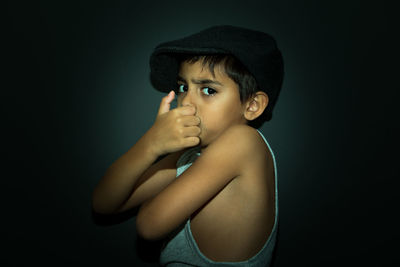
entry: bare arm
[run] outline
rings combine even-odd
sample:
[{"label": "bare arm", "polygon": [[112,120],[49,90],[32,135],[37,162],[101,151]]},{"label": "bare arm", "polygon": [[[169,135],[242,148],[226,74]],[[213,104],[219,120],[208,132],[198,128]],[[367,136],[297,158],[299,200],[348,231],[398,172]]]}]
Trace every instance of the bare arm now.
[{"label": "bare arm", "polygon": [[[180,154],[185,148],[194,146],[199,143],[199,138],[200,130],[198,126],[200,122],[198,117],[194,116],[195,112],[195,107],[183,107],[170,110],[170,104],[175,95],[172,91],[168,96],[164,97],[160,105],[157,118],[154,124],[137,143],[109,167],[105,174],[93,192],[92,203],[94,211],[107,214],[123,211],[138,205],[167,186],[174,177],[176,172],[174,164]],[[170,154],[158,163],[153,164],[158,157],[165,154]]]},{"label": "bare arm", "polygon": [[105,174],[96,187],[93,193],[93,208],[96,212],[105,214],[118,212],[120,208],[127,200],[132,193],[140,177],[153,163],[157,158],[158,155],[151,151],[149,143],[150,143],[149,136],[145,134],[130,150],[123,155],[108,168]]},{"label": "bare arm", "polygon": [[[246,126],[236,126],[228,129],[202,153],[200,157],[179,178],[175,180],[162,191],[143,205],[140,210],[136,221],[138,232],[144,237],[148,239],[157,239],[161,238],[173,230],[186,220],[197,210],[205,204],[230,182],[235,178],[241,175],[241,167],[244,159],[250,159],[257,143],[253,142],[257,134],[254,130]],[[229,149],[235,147],[233,151]]]},{"label": "bare arm", "polygon": [[185,150],[180,151],[172,153],[165,157],[163,159],[149,167],[137,181],[132,191],[133,192],[130,196],[125,202],[118,210],[118,212],[122,212],[131,208],[137,206],[141,204],[152,197],[157,194],[170,184],[176,177],[176,163],[181,155]]}]

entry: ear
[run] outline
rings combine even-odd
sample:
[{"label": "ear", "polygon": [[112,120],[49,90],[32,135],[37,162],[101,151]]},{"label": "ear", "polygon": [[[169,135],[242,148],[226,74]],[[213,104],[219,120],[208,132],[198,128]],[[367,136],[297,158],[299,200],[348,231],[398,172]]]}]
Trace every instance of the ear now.
[{"label": "ear", "polygon": [[249,99],[247,101],[245,105],[245,109],[244,114],[245,119],[249,121],[253,120],[260,116],[268,105],[269,101],[268,95],[264,92],[260,91],[258,91]]}]

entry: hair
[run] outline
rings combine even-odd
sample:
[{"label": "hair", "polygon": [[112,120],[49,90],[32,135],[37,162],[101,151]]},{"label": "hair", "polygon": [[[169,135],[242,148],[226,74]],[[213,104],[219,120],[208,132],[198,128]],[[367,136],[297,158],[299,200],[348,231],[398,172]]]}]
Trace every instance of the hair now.
[{"label": "hair", "polygon": [[[228,54],[215,54],[205,55],[183,54],[179,54],[177,57],[179,63],[186,62],[191,64],[195,63],[201,59],[203,67],[208,66],[209,70],[214,77],[215,74],[214,69],[217,65],[221,64],[226,74],[238,85],[241,103],[243,103],[251,98],[256,92],[260,90],[254,77],[244,66],[243,64],[232,55]],[[248,121],[248,125],[254,128],[258,128],[262,126],[264,122],[270,120],[272,115],[271,113],[265,111],[258,117],[252,121]]]}]

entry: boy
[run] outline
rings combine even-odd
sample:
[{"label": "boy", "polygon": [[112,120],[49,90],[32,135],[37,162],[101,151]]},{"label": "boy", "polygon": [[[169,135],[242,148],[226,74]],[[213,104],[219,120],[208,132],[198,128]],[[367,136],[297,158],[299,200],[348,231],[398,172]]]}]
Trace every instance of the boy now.
[{"label": "boy", "polygon": [[[93,198],[93,210],[102,213],[116,213],[141,205],[136,222],[138,233],[146,239],[157,239],[166,238],[167,242],[161,254],[161,264],[171,266],[269,266],[275,244],[278,214],[276,165],[273,153],[264,137],[256,128],[270,118],[281,87],[283,74],[283,60],[273,38],[264,33],[231,26],[215,26],[184,38],[157,46],[150,59],[152,85],[157,89],[169,93],[162,99],[155,123],[133,147],[112,164],[94,191]],[[178,107],[171,110],[170,105],[177,94]],[[156,162],[161,155],[166,157]]]}]

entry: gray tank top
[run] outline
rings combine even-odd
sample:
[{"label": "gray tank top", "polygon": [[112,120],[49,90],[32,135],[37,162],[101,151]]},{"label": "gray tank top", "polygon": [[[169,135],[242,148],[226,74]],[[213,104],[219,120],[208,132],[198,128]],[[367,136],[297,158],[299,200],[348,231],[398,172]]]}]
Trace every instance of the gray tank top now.
[{"label": "gray tank top", "polygon": [[[163,249],[160,258],[160,264],[163,266],[173,267],[182,266],[246,266],[251,267],[266,266],[270,266],[271,261],[277,237],[278,213],[278,191],[277,170],[275,157],[267,141],[260,131],[257,130],[258,132],[264,140],[271,152],[274,164],[275,178],[275,219],[272,231],[268,239],[261,250],[256,255],[245,261],[235,262],[216,262],[209,259],[201,253],[193,237],[190,227],[190,219],[188,220],[179,228],[173,233]],[[181,156],[177,162],[177,177],[183,173],[187,169],[188,169],[200,154],[200,147],[195,147],[187,151]]]}]

